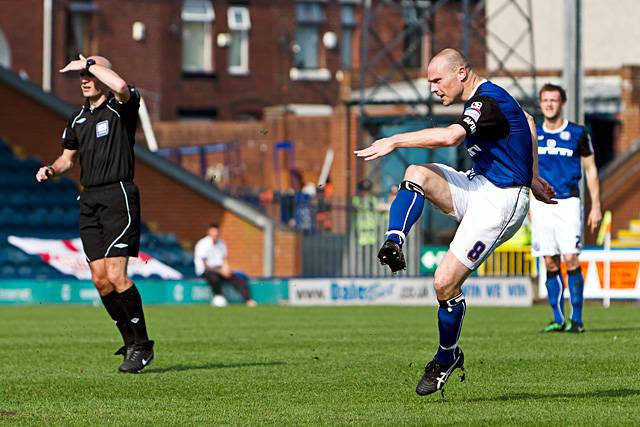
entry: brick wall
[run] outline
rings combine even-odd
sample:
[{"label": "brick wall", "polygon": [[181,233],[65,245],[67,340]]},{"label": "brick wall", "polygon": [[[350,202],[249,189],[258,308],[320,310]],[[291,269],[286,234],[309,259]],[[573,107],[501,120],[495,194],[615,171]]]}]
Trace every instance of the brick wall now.
[{"label": "brick wall", "polygon": [[[337,171],[335,176],[331,176],[334,183],[343,181],[344,173],[342,167],[346,153],[344,123],[345,108],[339,107],[332,116],[312,117],[302,117],[283,112],[272,111],[267,114],[264,121],[252,122],[161,122],[154,125],[159,146],[163,148],[173,148],[181,146],[193,146],[222,143],[237,143],[239,147],[240,177],[229,184],[235,187],[240,186],[257,191],[278,188],[276,177],[278,171],[275,165],[279,162],[280,189],[287,189],[291,184],[286,163],[288,157],[290,166],[301,172],[304,182],[317,182],[328,148],[333,148],[335,152],[333,171]],[[182,156],[181,165],[195,174],[201,174],[200,154],[191,154]],[[285,140],[292,141],[295,147],[293,153],[274,153],[275,144]],[[226,161],[223,153],[208,153],[207,164],[225,163],[227,167],[234,167]]]},{"label": "brick wall", "polygon": [[640,148],[636,144],[630,151],[625,161],[618,161],[609,166],[601,177],[601,199],[604,210],[611,210],[613,215],[612,226],[612,234],[615,235],[619,229],[628,229],[630,220],[640,218],[640,192],[636,190],[640,182]]},{"label": "brick wall", "polygon": [[[191,122],[159,122],[153,125],[160,148],[175,148],[183,146],[202,146],[210,144],[237,144],[239,148],[239,176],[229,181],[222,181],[222,186],[234,189],[242,189],[257,192],[265,190],[286,190],[291,184],[284,162],[285,155],[274,156],[274,144],[287,139],[295,144],[294,166],[302,174],[303,182],[317,183],[328,148],[334,149],[334,157],[329,176],[334,188],[334,195],[339,198],[347,194],[347,181],[349,177],[352,195],[358,179],[363,178],[355,176],[355,171],[363,172],[363,161],[353,155],[356,145],[358,129],[358,108],[338,105],[330,116],[302,117],[283,112],[280,108],[267,109],[264,120],[255,122],[237,121]],[[201,154],[185,154],[179,160],[181,166],[198,176],[202,174]],[[228,168],[234,168],[226,159],[224,153],[208,153],[206,157],[206,165],[224,164]],[[389,107],[381,110],[383,114],[395,115],[404,114],[404,107]],[[274,157],[280,162],[280,186],[277,180],[278,171]],[[366,146],[370,141],[361,141]]]},{"label": "brick wall", "polygon": [[640,135],[640,66],[624,66],[621,71],[622,82],[621,83],[621,98],[622,106],[620,116],[622,124],[619,138],[614,147],[614,151],[616,155],[624,152],[637,140]]},{"label": "brick wall", "polygon": [[[263,275],[263,231],[163,174],[141,161],[136,162],[136,182],[141,189],[143,222],[156,225],[161,232],[174,232],[180,240],[193,244],[196,240],[205,235],[207,226],[211,221],[221,224],[221,235],[227,242],[229,249],[229,259],[232,266],[255,276]],[[0,97],[3,101],[0,105],[0,136],[19,152],[41,159],[43,163],[49,163],[61,153],[60,136],[67,120],[27,96],[0,82]],[[300,273],[299,235],[279,228],[276,232],[276,246],[275,271],[279,274],[292,276]],[[79,177],[79,170],[76,166],[68,176],[77,181]]]},{"label": "brick wall", "polygon": [[42,85],[42,24],[43,20],[42,1],[38,0],[0,0],[0,28],[7,39],[11,52],[11,67],[16,72],[26,72],[30,80]]},{"label": "brick wall", "polygon": [[[177,117],[177,109],[215,108],[222,119],[245,114],[259,115],[265,106],[288,103],[318,103],[335,104],[338,99],[338,83],[333,77],[327,82],[297,82],[288,79],[293,57],[291,46],[295,29],[294,1],[276,2],[257,1],[250,3],[251,24],[249,49],[250,73],[245,76],[233,76],[228,73],[228,48],[216,47],[216,34],[228,32],[227,15],[228,1],[213,1],[216,18],[212,27],[214,73],[210,76],[186,77],[181,74],[181,1],[131,0],[119,0],[116,8],[111,0],[93,0],[97,7],[93,22],[95,34],[95,51],[84,54],[99,54],[109,57],[116,71],[129,82],[140,88],[148,103],[152,118],[172,119]],[[12,14],[0,14],[0,26],[7,36],[13,55],[12,70],[24,69],[34,82],[41,83],[42,65],[42,1],[20,0],[26,7],[12,8]],[[68,0],[58,0],[53,4],[53,92],[68,102],[77,103],[80,97],[79,82],[75,73],[62,75],[56,72],[66,64],[65,52],[68,20]],[[327,3],[329,19],[322,31],[339,31],[339,4]],[[323,65],[329,67],[333,72],[339,69],[339,50],[323,51]],[[139,42],[131,39],[132,26],[138,20],[146,25],[146,38]],[[0,0],[7,11],[12,0]]]},{"label": "brick wall", "polygon": [[[49,164],[59,156],[62,150],[60,143],[62,134],[68,119],[60,116],[44,106],[18,92],[14,89],[0,82],[0,97],[3,101],[0,105],[0,136],[19,153],[38,158],[45,164]],[[79,177],[79,169],[75,168],[68,173],[70,177],[77,181]],[[36,171],[34,171],[34,180]]]}]

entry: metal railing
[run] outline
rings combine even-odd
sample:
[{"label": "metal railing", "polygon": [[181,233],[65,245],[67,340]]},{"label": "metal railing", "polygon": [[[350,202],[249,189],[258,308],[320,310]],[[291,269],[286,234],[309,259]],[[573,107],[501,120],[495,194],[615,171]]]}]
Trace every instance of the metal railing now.
[{"label": "metal railing", "polygon": [[[367,207],[354,205],[332,204],[330,210],[318,210],[318,205],[310,204],[311,215],[315,220],[316,227],[303,233],[302,255],[303,263],[303,277],[387,277],[392,275],[387,266],[380,265],[377,259],[377,253],[384,242],[388,224],[388,205],[376,200],[376,204]],[[397,274],[398,277],[411,277],[420,275],[419,264],[420,249],[423,243],[421,225],[419,221],[414,226],[409,235],[403,249],[407,261],[407,270]]]}]

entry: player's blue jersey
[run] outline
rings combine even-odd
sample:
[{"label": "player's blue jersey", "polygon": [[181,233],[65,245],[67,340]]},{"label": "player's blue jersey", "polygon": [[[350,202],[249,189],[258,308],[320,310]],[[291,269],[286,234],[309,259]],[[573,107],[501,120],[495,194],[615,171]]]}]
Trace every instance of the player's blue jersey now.
[{"label": "player's blue jersey", "polygon": [[579,184],[582,174],[581,157],[585,157],[593,154],[593,149],[588,135],[584,127],[565,120],[564,124],[559,129],[550,130],[542,126],[537,126],[538,142],[538,159],[540,176],[550,183],[556,192],[555,199],[562,199],[579,196]]},{"label": "player's blue jersey", "polygon": [[465,104],[465,110],[460,119],[456,122],[464,127],[467,132],[465,143],[467,150],[473,159],[473,171],[484,176],[491,182],[501,188],[517,186],[530,186],[533,172],[533,160],[531,134],[527,120],[522,109],[515,99],[505,90],[489,81],[486,81],[479,85],[476,91]]}]

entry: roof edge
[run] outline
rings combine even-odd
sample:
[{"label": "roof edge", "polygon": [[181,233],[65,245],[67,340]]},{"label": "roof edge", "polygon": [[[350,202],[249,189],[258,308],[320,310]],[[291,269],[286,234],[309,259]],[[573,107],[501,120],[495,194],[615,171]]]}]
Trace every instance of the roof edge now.
[{"label": "roof edge", "polygon": [[0,82],[3,82],[24,94],[25,95],[30,97],[42,105],[67,118],[71,115],[76,108],[72,105],[55,96],[49,92],[45,92],[40,86],[30,80],[21,78],[19,75],[8,69],[0,66]]}]

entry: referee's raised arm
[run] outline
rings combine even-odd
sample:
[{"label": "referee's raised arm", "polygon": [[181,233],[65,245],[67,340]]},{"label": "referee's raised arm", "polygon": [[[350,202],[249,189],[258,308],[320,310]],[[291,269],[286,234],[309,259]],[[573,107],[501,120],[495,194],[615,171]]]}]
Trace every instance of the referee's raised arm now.
[{"label": "referee's raised arm", "polygon": [[119,76],[113,69],[109,60],[101,56],[92,56],[85,58],[81,53],[78,60],[74,60],[70,62],[63,68],[59,71],[62,73],[73,71],[87,71],[108,88],[114,95],[119,102],[124,103],[128,101],[130,96],[126,81]]}]

